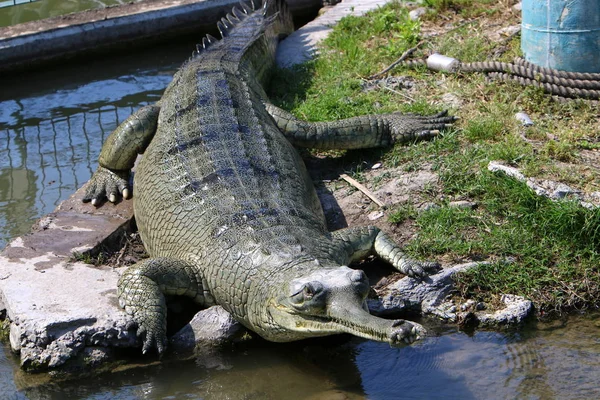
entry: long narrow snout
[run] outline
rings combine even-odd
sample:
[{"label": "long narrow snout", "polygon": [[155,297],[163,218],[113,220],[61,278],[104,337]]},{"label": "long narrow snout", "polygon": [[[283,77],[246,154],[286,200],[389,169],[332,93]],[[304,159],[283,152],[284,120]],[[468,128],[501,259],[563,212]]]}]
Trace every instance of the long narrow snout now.
[{"label": "long narrow snout", "polygon": [[343,307],[339,306],[332,306],[329,310],[329,315],[332,323],[338,325],[340,331],[346,333],[372,340],[386,342],[395,345],[403,343],[411,343],[426,335],[426,330],[420,324],[399,319],[391,320],[373,316],[361,307],[355,305],[349,306],[347,304]]}]

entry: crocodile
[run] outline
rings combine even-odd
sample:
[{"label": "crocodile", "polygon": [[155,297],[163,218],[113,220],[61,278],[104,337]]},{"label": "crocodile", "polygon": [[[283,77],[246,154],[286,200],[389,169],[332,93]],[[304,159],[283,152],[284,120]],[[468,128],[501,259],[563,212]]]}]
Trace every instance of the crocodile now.
[{"label": "crocodile", "polygon": [[[274,68],[275,51],[279,40],[293,31],[292,18],[283,0],[266,0],[261,4],[243,3],[216,24],[223,38],[205,36],[192,55],[176,73],[159,101],[136,111],[110,134],[100,152],[99,165],[89,182],[83,199],[96,206],[133,197],[134,214],[141,237],[150,257],[127,268],[118,281],[118,301],[135,322],[143,353],[153,350],[162,355],[167,345],[165,295],[189,296],[202,307],[219,304],[243,325],[269,341],[279,342],[342,333],[394,344],[411,343],[425,334],[425,328],[411,321],[379,318],[370,314],[365,301],[371,287],[364,272],[347,266],[373,253],[406,275],[421,277],[439,267],[435,262],[418,262],[406,256],[388,235],[375,226],[351,227],[329,233],[317,193],[295,146],[325,149],[352,149],[385,146],[434,136],[455,120],[445,112],[430,116],[391,114],[362,116],[338,121],[314,123],[303,121],[270,103],[264,89]],[[143,154],[135,172],[131,190],[130,175],[138,154]]]}]

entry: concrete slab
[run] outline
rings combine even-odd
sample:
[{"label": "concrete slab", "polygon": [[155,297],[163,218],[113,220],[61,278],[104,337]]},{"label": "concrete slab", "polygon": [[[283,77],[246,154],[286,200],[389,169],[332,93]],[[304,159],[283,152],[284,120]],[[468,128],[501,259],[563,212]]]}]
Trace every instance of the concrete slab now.
[{"label": "concrete slab", "polygon": [[116,291],[118,272],[110,267],[97,267],[72,260],[73,253],[93,253],[128,231],[133,211],[130,201],[97,209],[81,203],[83,188],[66,201],[60,204],[54,212],[42,218],[32,229],[32,233],[12,240],[0,255],[0,309],[5,309],[10,323],[10,342],[13,350],[20,352],[22,365],[26,368],[37,369],[58,367],[77,354],[87,346],[98,346],[107,349],[112,346],[135,346],[137,342],[131,320],[118,306]]}]

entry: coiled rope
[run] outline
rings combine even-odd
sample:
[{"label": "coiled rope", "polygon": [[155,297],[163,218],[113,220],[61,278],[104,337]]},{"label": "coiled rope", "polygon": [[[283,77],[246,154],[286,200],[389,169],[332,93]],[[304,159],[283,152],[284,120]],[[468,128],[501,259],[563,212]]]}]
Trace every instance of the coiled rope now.
[{"label": "coiled rope", "polygon": [[[490,78],[505,81],[513,81],[525,86],[532,86],[541,88],[546,92],[557,96],[569,98],[580,98],[592,100],[600,100],[600,73],[581,73],[562,71],[538,66],[518,57],[511,63],[491,61],[467,63],[455,62],[448,71],[469,73],[476,72],[486,73]],[[403,65],[413,68],[424,66],[428,66],[427,60],[423,59],[405,60]]]}]

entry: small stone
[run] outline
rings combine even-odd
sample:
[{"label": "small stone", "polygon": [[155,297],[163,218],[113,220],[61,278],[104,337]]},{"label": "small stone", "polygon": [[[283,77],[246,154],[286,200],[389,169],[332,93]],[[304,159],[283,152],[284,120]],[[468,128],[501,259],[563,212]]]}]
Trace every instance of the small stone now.
[{"label": "small stone", "polygon": [[419,7],[419,8],[413,10],[409,12],[409,18],[414,21],[420,19],[421,16],[427,13],[427,8],[423,7]]},{"label": "small stone", "polygon": [[460,306],[461,311],[466,311],[470,309],[475,305],[475,301],[471,299],[468,300]]},{"label": "small stone", "polygon": [[373,211],[375,212],[371,212],[368,216],[368,219],[372,221],[379,219],[384,216],[384,213],[381,211]]},{"label": "small stone", "polygon": [[372,169],[377,169],[381,168],[382,164],[383,163],[378,163],[374,164],[371,168]]},{"label": "small stone", "polygon": [[570,195],[576,195],[579,193],[573,189],[565,184],[559,183],[556,188],[552,193],[550,197],[554,199],[562,199]]},{"label": "small stone", "polygon": [[454,201],[449,203],[448,206],[452,208],[467,209],[472,209],[476,208],[477,204],[477,203],[469,201],[463,200],[459,200],[461,201]]},{"label": "small stone", "polygon": [[209,347],[221,344],[225,342],[234,340],[243,328],[238,322],[233,319],[231,315],[220,306],[213,306],[208,309],[202,310],[196,314],[192,320],[169,340],[176,350],[190,350],[197,346]]},{"label": "small stone", "polygon": [[439,208],[439,205],[432,202],[426,202],[419,207],[421,211],[427,211]]},{"label": "small stone", "polygon": [[515,114],[515,118],[519,121],[521,122],[522,126],[527,127],[532,126],[535,124],[534,123],[528,115],[524,112],[519,112]]},{"label": "small stone", "polygon": [[513,167],[506,166],[502,164],[497,161],[491,161],[488,165],[488,170],[491,172],[495,172],[499,171],[504,173],[509,176],[514,178],[520,181],[526,181],[525,176],[517,169]]},{"label": "small stone", "polygon": [[517,35],[520,31],[521,29],[520,25],[512,25],[500,29],[497,31],[499,35],[510,37]]},{"label": "small stone", "polygon": [[476,305],[476,310],[478,311],[485,310],[487,308],[484,302],[478,302]]}]

